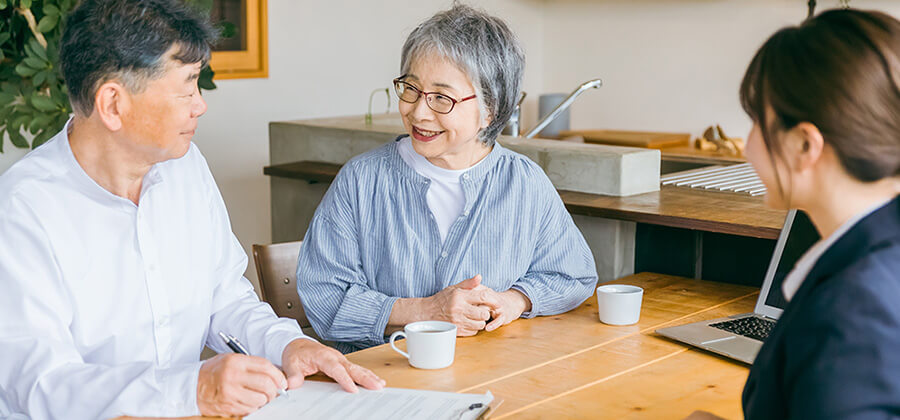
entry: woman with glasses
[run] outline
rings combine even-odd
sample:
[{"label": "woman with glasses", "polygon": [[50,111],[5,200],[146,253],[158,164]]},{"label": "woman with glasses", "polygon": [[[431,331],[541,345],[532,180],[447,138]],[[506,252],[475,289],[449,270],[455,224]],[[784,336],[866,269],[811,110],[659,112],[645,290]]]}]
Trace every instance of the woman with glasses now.
[{"label": "woman with glasses", "polygon": [[495,143],[512,113],[520,93],[525,58],[517,39],[503,21],[467,6],[457,5],[423,22],[409,36],[401,52],[401,75],[393,83],[400,100],[399,109],[407,134],[396,141],[352,159],[341,170],[317,210],[303,243],[298,266],[298,289],[311,324],[322,338],[335,342],[344,353],[384,343],[387,334],[417,320],[444,320],[456,325],[460,336],[471,336],[482,330],[492,331],[519,318],[556,314],[572,310],[592,294],[597,276],[592,254],[547,176],[534,162]]}]

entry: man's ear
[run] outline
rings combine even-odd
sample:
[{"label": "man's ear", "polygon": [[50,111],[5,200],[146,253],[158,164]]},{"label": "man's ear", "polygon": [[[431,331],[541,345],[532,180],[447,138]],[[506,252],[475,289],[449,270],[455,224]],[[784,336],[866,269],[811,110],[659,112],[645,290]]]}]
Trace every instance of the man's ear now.
[{"label": "man's ear", "polygon": [[791,130],[789,138],[791,139],[788,152],[791,156],[790,159],[795,166],[795,170],[802,171],[807,170],[813,167],[822,158],[824,147],[824,139],[821,133],[817,127],[811,123],[803,122],[798,124]]},{"label": "man's ear", "polygon": [[131,105],[131,96],[125,87],[116,81],[107,81],[100,86],[95,93],[94,110],[97,114],[105,126],[111,131],[117,131],[121,129],[123,125],[123,121],[122,116],[127,113]]}]

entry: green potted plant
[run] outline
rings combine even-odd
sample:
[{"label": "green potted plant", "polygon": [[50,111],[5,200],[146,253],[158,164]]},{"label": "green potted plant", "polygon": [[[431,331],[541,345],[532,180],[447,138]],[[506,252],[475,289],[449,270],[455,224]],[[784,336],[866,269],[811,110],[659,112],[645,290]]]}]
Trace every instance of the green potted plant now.
[{"label": "green potted plant", "polygon": [[[76,0],[0,0],[0,154],[7,137],[14,146],[21,148],[38,147],[62,129],[72,112],[67,90],[58,66],[59,54],[58,47],[65,15],[76,5]],[[201,74],[199,85],[201,89],[211,90],[216,87],[212,80],[214,74],[208,65]],[[189,0],[199,9],[208,13],[213,0]],[[25,133],[29,133],[32,138],[30,144]]]}]

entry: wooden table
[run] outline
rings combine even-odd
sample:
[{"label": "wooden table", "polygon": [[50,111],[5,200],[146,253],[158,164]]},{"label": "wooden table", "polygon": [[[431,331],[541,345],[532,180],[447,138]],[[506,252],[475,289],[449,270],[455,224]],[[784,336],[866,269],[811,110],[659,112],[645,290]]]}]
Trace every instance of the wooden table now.
[{"label": "wooden table", "polygon": [[747,366],[663,338],[654,333],[657,328],[752,311],[758,292],[755,288],[648,273],[642,273],[619,279],[615,283],[639,285],[645,290],[640,322],[634,326],[614,327],[598,322],[595,298],[590,298],[577,309],[562,315],[516,321],[496,331],[458,339],[454,365],[435,372],[410,368],[405,359],[385,344],[347,355],[350,360],[373,370],[387,381],[387,386],[457,392],[480,393],[490,390],[501,402],[492,419],[571,418],[613,419],[630,418],[681,419],[699,408],[729,419],[742,418],[740,395],[748,373]]}]

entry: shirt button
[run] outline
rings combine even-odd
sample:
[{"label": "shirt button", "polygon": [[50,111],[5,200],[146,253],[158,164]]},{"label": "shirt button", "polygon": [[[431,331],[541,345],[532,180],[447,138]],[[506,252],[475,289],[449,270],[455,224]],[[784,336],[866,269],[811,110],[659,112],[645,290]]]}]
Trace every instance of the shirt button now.
[{"label": "shirt button", "polygon": [[469,211],[467,210],[463,212],[463,216],[467,216],[469,215]]},{"label": "shirt button", "polygon": [[448,255],[448,253],[446,252],[442,252],[441,255],[442,258],[446,258]]},{"label": "shirt button", "polygon": [[470,174],[467,173],[463,174],[463,179],[469,180],[467,179],[469,179],[469,175]]}]

